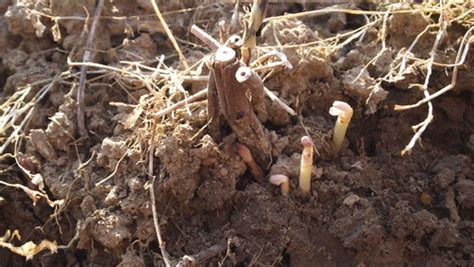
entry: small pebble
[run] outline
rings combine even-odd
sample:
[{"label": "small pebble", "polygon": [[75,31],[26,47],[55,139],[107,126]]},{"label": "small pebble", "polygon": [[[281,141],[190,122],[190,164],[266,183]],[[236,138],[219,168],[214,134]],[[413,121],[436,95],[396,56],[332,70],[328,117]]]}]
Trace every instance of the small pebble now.
[{"label": "small pebble", "polygon": [[360,201],[361,198],[357,195],[356,194],[352,194],[350,195],[344,199],[343,204],[344,204],[351,208],[359,201]]},{"label": "small pebble", "polygon": [[133,177],[128,181],[128,185],[131,191],[136,192],[138,192],[142,190],[143,188],[143,184],[138,177]]}]

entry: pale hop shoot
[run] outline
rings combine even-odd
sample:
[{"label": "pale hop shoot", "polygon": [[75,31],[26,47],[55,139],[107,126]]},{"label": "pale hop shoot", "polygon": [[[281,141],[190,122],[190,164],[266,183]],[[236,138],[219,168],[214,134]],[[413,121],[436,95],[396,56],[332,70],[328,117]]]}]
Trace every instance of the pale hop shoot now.
[{"label": "pale hop shoot", "polygon": [[299,187],[303,194],[307,196],[310,192],[311,184],[311,176],[313,161],[313,143],[312,139],[308,136],[303,136],[301,139],[301,143],[304,147],[301,158],[300,172],[299,183]]},{"label": "pale hop shoot", "polygon": [[329,110],[330,115],[338,117],[334,129],[333,136],[332,140],[334,147],[336,154],[341,150],[342,144],[344,140],[347,129],[353,114],[353,110],[351,106],[345,102],[339,101],[334,101],[333,105]]},{"label": "pale hop shoot", "polygon": [[288,195],[290,188],[289,184],[289,180],[288,176],[281,174],[275,174],[270,176],[269,181],[270,183],[281,187],[281,192],[283,196],[288,196]]}]

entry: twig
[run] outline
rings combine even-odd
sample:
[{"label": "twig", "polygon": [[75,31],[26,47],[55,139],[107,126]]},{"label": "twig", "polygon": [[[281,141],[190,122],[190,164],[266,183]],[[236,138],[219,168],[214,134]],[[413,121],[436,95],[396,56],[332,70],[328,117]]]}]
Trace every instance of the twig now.
[{"label": "twig", "polygon": [[[263,71],[274,68],[275,67],[282,66],[287,69],[292,69],[292,65],[287,58],[287,56],[283,53],[276,51],[273,50],[257,59],[256,61],[252,62],[253,71],[257,72],[259,71]],[[265,65],[261,66],[257,66],[255,67],[256,64],[269,59],[269,58],[274,57],[275,57],[279,59],[279,61],[270,63],[270,64]]]},{"label": "twig", "polygon": [[[382,25],[381,34],[380,32],[381,37],[380,38],[382,42],[382,47],[375,57],[374,57],[365,65],[363,67],[359,73],[356,77],[352,82],[354,83],[354,82],[358,81],[363,74],[366,69],[372,64],[376,62],[383,54],[386,50],[386,46],[387,28],[387,24],[389,15],[392,8],[392,5],[390,5],[384,16]],[[368,102],[370,98],[366,100]]]},{"label": "twig", "polygon": [[280,99],[272,92],[266,87],[264,87],[265,92],[269,98],[273,101],[277,103],[286,111],[291,115],[294,116],[298,114],[290,107],[286,104]]},{"label": "twig", "polygon": [[54,207],[59,205],[63,202],[61,200],[57,201],[51,201],[47,194],[34,190],[31,189],[23,185],[19,184],[11,184],[0,180],[0,184],[9,187],[15,188],[24,191],[33,202],[33,205],[36,205],[36,202],[42,198],[44,198],[47,202],[50,207]]},{"label": "twig", "polygon": [[187,70],[189,67],[187,63],[186,59],[183,54],[177,43],[175,38],[173,34],[169,28],[165,20],[156,3],[156,0],[150,0],[152,4],[157,16],[165,31],[173,46],[178,54],[180,61]]},{"label": "twig", "polygon": [[[293,19],[302,17],[307,16],[317,16],[324,15],[330,13],[344,13],[356,15],[384,15],[387,11],[374,11],[360,10],[344,9],[340,9],[326,8],[328,9],[315,10],[296,13],[270,17],[265,19],[263,22],[269,22],[277,20],[286,19]],[[412,13],[414,10],[408,9],[406,10],[401,10],[391,11],[390,14],[395,14]],[[419,10],[423,12],[440,12],[442,9],[424,8]]]},{"label": "twig", "polygon": [[166,245],[162,238],[158,218],[154,188],[154,184],[156,176],[153,173],[153,168],[154,146],[154,140],[157,121],[156,118],[153,122],[150,143],[148,159],[148,173],[150,180],[149,192],[150,194],[150,199],[152,207],[152,211],[154,226],[156,233],[161,253],[166,267],[170,267],[171,265],[170,257],[166,249]]},{"label": "twig", "polygon": [[334,51],[342,47],[353,40],[357,38],[367,31],[368,28],[376,24],[379,20],[374,20],[374,21],[366,24],[354,30],[349,31],[335,36],[320,40],[318,40],[301,44],[281,44],[269,46],[258,46],[257,49],[265,50],[268,49],[272,49],[295,48],[299,48],[311,46],[315,46],[321,44],[328,43],[332,41],[337,41],[348,36],[349,37],[344,43],[340,44],[336,47],[334,47]]},{"label": "twig", "polygon": [[191,29],[191,33],[194,35],[200,40],[211,48],[211,49],[216,50],[222,46],[218,41],[213,38],[208,34],[196,25],[192,25]]},{"label": "twig", "polygon": [[[138,74],[134,72],[128,70],[124,68],[119,68],[103,64],[91,62],[73,62],[68,56],[67,62],[69,66],[85,66],[97,68],[105,70],[108,70],[116,72],[122,75],[129,75],[135,78],[140,80],[145,81],[144,73]],[[150,67],[137,63],[133,63],[128,61],[124,61],[120,63],[128,64],[142,68],[148,70],[153,71],[154,78],[169,78],[173,75],[171,72],[164,70],[157,71],[155,68]],[[181,75],[180,73],[180,78],[185,82],[202,82],[207,81],[208,76],[196,75]]]},{"label": "twig", "polygon": [[[330,49],[330,51],[337,51],[341,49],[345,46],[352,42],[354,40],[360,38],[366,34],[366,33],[370,27],[376,25],[374,24],[378,23],[379,19],[375,19],[375,20],[362,26],[359,28],[350,32],[344,33],[327,39],[325,40],[329,40],[332,38],[336,40],[337,45],[334,45],[334,48]],[[338,42],[340,38],[345,37],[345,36],[349,36],[346,40],[338,44],[337,43]]]},{"label": "twig", "polygon": [[[394,108],[396,111],[406,110],[418,107],[430,101],[452,89],[456,86],[459,66],[463,64],[467,56],[470,46],[469,38],[468,37],[474,29],[472,26],[464,35],[460,45],[456,59],[454,65],[451,83],[430,96],[427,96],[421,100],[414,104],[408,105],[395,105]],[[434,63],[432,60],[428,62],[432,64]],[[464,50],[463,48],[464,45]]]},{"label": "twig", "polygon": [[82,220],[78,220],[76,224],[76,232],[75,234],[68,243],[67,245],[60,245],[56,247],[59,249],[63,249],[68,250],[66,249],[71,249],[74,242],[79,239],[81,232],[81,227],[83,222]]},{"label": "twig", "polygon": [[[424,85],[423,83],[422,88],[425,98],[429,98],[430,94],[428,90],[428,87],[432,72],[432,68],[434,60],[439,44],[444,32],[445,32],[447,27],[447,23],[444,17],[442,12],[439,21],[439,29],[435,41],[431,50],[427,68],[427,74],[425,78]],[[424,121],[419,124],[412,127],[415,132],[414,136],[412,138],[409,143],[401,152],[402,156],[407,153],[411,152],[414,146],[433,119],[433,106],[431,102],[432,101],[428,101],[428,112],[427,116]]]},{"label": "twig", "polygon": [[[33,14],[42,16],[51,20],[72,20],[85,21],[89,19],[87,17],[75,16],[54,16],[46,13],[31,9],[28,9],[27,12]],[[152,13],[150,14],[144,14],[125,16],[102,16],[98,19],[104,20],[102,19],[125,20],[138,20],[142,18],[152,17],[157,15]],[[179,9],[181,10],[174,10],[163,12],[162,15],[166,17],[167,16],[194,11],[200,8],[207,8],[213,5],[213,3],[206,5],[199,5],[198,7]]]},{"label": "twig", "polygon": [[[176,267],[186,267],[203,266],[206,261],[226,251],[227,247],[226,245],[222,244],[220,245],[215,245],[207,249],[202,251],[195,255],[191,256],[186,255],[177,263]],[[228,241],[231,242],[233,241]]]},{"label": "twig", "polygon": [[430,24],[422,31],[418,34],[402,57],[402,62],[401,60],[399,71],[397,75],[400,78],[406,69],[406,63],[408,56],[414,48],[423,35],[428,32],[429,29],[435,26],[434,24]]},{"label": "twig", "polygon": [[113,177],[114,177],[117,172],[120,165],[123,160],[127,156],[127,152],[125,152],[117,162],[112,173],[95,184],[96,188],[97,187],[101,185],[106,182]]},{"label": "twig", "polygon": [[[189,97],[161,110],[153,115],[153,117],[157,119],[162,117],[184,106],[188,103],[192,103],[193,102],[198,101],[207,96],[207,88],[206,88]],[[265,87],[264,86],[265,92],[269,98],[273,101],[278,103],[281,107],[291,115],[294,116],[296,115],[296,112],[290,107],[286,104],[267,88]]]},{"label": "twig", "polygon": [[[78,126],[80,135],[84,137],[88,136],[88,135],[85,123],[85,108],[84,99],[86,80],[87,66],[82,66],[81,71],[78,90],[77,93],[77,112]],[[98,18],[99,18],[104,5],[104,0],[99,0],[96,8],[94,13],[94,17],[88,37],[86,42],[85,49],[83,57],[83,62],[90,62],[91,52],[90,48],[92,48],[94,40],[95,33],[97,28]]]},{"label": "twig", "polygon": [[[138,62],[132,61],[120,61],[119,63],[127,64],[141,68],[145,70],[151,71],[153,72],[152,76],[155,78],[169,78],[173,75],[177,75],[170,72],[172,71],[170,71],[164,70],[144,65]],[[179,72],[179,78],[181,79],[185,82],[204,82],[208,80],[208,76],[206,75],[183,75]],[[162,61],[159,62],[162,63]]]},{"label": "twig", "polygon": [[208,89],[206,88],[191,96],[186,99],[180,101],[154,114],[153,117],[156,119],[160,118],[184,106],[188,103],[191,103],[199,100],[207,96],[207,93]]},{"label": "twig", "polygon": [[146,88],[152,92],[154,91],[154,87],[157,87],[150,80],[143,77],[143,76],[127,70],[126,69],[122,69],[107,65],[97,63],[89,62],[72,62],[68,56],[67,62],[69,66],[87,66],[94,67],[117,72],[121,74],[126,74],[138,79],[138,80],[142,81]]},{"label": "twig", "polygon": [[[8,109],[8,111],[3,114],[0,120],[0,132],[5,131],[9,127],[13,127],[14,130],[0,148],[0,154],[2,154],[13,140],[18,137],[19,133],[26,128],[30,121],[34,112],[37,107],[36,103],[42,100],[58,81],[61,79],[70,77],[72,75],[67,71],[62,73],[55,76],[54,78],[40,81],[41,83],[50,81],[50,83],[42,87],[35,95],[30,101],[20,108],[19,105],[24,103],[23,101],[30,92],[33,85],[38,85],[38,82],[27,86],[23,94],[18,98],[16,98],[16,101],[11,98],[1,105],[2,108],[6,107],[14,101],[14,106]],[[21,117],[24,113],[25,115],[20,124],[21,125],[15,126],[14,124],[17,118]]]}]

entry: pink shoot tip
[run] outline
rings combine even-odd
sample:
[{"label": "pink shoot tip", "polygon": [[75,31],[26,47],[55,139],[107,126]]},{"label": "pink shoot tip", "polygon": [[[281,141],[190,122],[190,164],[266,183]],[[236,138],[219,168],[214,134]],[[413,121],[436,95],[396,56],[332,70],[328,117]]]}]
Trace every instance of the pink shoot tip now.
[{"label": "pink shoot tip", "polygon": [[307,146],[313,146],[314,144],[311,138],[312,137],[306,136],[304,136],[300,139],[302,140],[300,141],[302,145],[306,147]]}]

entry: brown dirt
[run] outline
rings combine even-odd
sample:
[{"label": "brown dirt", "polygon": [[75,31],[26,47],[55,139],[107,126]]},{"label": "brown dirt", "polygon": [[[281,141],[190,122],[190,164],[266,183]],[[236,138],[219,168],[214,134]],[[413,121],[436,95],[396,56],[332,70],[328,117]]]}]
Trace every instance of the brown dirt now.
[{"label": "brown dirt", "polygon": [[[206,132],[207,115],[205,102],[191,105],[190,112],[183,108],[159,121],[156,129],[154,162],[156,206],[166,248],[175,263],[185,255],[195,255],[215,245],[224,246],[227,250],[208,260],[207,265],[242,266],[474,266],[474,59],[471,47],[454,90],[433,101],[435,118],[410,155],[399,155],[414,133],[410,127],[426,117],[426,107],[400,112],[393,111],[393,105],[412,103],[423,97],[419,90],[408,88],[411,83],[423,83],[426,72],[424,64],[410,69],[402,81],[378,83],[422,30],[440,16],[414,12],[388,16],[386,35],[387,49],[369,68],[362,69],[381,49],[380,36],[382,21],[371,28],[361,37],[335,50],[325,44],[295,47],[310,42],[321,41],[364,25],[364,16],[341,13],[295,19],[282,19],[266,25],[258,42],[262,47],[279,45],[292,64],[294,69],[277,71],[264,84],[299,113],[293,118],[268,99],[269,120],[265,123],[271,137],[273,164],[268,173],[284,173],[290,177],[291,190],[288,198],[282,197],[275,186],[256,184],[234,148],[235,137],[231,133],[217,144]],[[12,241],[17,246],[27,241],[56,240],[59,245],[72,244],[53,253],[41,252],[30,261],[0,248],[0,266],[92,266],[164,266],[153,223],[149,186],[147,149],[151,133],[147,112],[157,111],[166,106],[166,98],[174,102],[183,98],[178,88],[159,89],[167,83],[154,77],[159,90],[151,91],[142,82],[119,72],[88,74],[88,80],[95,79],[86,90],[86,121],[90,135],[86,140],[78,135],[75,98],[78,77],[70,77],[54,83],[46,95],[39,101],[16,151],[13,142],[1,156],[0,180],[39,190],[24,171],[43,177],[46,194],[53,200],[64,200],[65,204],[55,211],[43,199],[34,204],[23,191],[0,185],[0,236],[8,229],[19,229],[22,242]],[[33,82],[53,78],[69,68],[66,59],[72,48],[83,43],[83,20],[53,20],[32,10],[55,16],[85,16],[94,12],[94,1],[0,1],[0,103],[4,103],[28,84],[33,84],[23,101],[30,101],[44,86]],[[178,59],[148,1],[120,1],[106,1],[97,35],[95,62],[119,67],[119,61],[138,61],[155,68],[158,57],[163,54],[169,67],[179,67]],[[172,11],[195,7],[193,1],[166,4],[157,1],[190,63],[199,60],[210,51],[188,33],[189,25],[196,23],[217,37],[217,19],[230,17],[233,6],[203,3],[204,7],[180,12]],[[347,101],[354,107],[354,114],[341,155],[335,157],[329,141],[335,119],[328,114],[329,108],[335,99]],[[310,198],[297,194],[297,182],[302,148],[298,140],[305,134],[312,136],[317,151]],[[471,25],[454,22],[443,39],[437,61],[453,63],[462,36]],[[320,8],[318,4],[271,4],[269,16]],[[427,59],[437,31],[431,31],[421,38],[412,55]],[[432,80],[433,92],[450,83],[451,78],[442,67],[435,67]],[[184,82],[184,89],[194,92],[206,86],[203,82]],[[12,129],[0,131],[0,146],[12,133]],[[82,58],[82,49],[70,55],[75,62]],[[379,9],[376,5],[362,5],[345,8]],[[7,155],[15,151],[17,161]],[[18,126],[24,116],[14,121]],[[107,182],[95,185],[108,176]],[[2,107],[2,120],[7,111]]]}]

